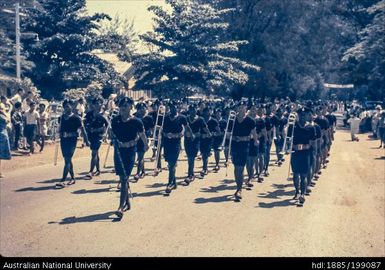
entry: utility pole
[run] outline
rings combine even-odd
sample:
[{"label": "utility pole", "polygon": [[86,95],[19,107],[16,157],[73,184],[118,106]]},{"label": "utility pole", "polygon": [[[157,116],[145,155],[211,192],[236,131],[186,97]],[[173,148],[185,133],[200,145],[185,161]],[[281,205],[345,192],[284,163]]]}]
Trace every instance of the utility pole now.
[{"label": "utility pole", "polygon": [[17,80],[20,80],[21,76],[21,64],[20,45],[20,34],[21,36],[20,29],[20,6],[18,2],[15,5],[15,12],[16,36],[16,76]]}]

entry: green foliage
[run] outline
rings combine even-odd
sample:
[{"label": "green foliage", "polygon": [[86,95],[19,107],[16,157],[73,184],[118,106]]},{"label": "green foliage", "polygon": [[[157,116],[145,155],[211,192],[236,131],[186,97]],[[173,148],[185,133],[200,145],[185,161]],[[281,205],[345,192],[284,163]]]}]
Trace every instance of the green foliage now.
[{"label": "green foliage", "polygon": [[371,18],[363,29],[358,34],[359,38],[357,43],[346,51],[343,58],[351,72],[348,73],[353,79],[355,84],[366,90],[362,95],[363,95],[370,99],[385,99],[385,81],[384,77],[385,71],[385,0],[382,0],[370,6],[365,9],[367,16]]},{"label": "green foliage", "polygon": [[104,52],[113,53],[117,54],[117,55],[121,61],[131,62],[137,53],[137,49],[138,43],[137,34],[134,29],[134,25],[133,21],[130,21],[126,18],[122,20],[117,13],[112,20],[108,19],[105,19],[101,21],[99,29],[95,32],[99,35],[97,41],[99,47],[103,48]]},{"label": "green foliage", "polygon": [[139,37],[150,47],[150,52],[142,55],[136,59],[134,63],[135,67],[136,89],[153,90],[156,95],[181,97],[195,93],[216,94],[228,94],[235,86],[247,84],[249,69],[256,73],[259,68],[233,56],[238,51],[240,46],[248,42],[226,38],[226,32],[229,26],[223,19],[226,14],[234,11],[230,9],[216,9],[208,4],[202,4],[198,1],[166,0],[171,8],[171,13],[159,6],[152,6],[148,9],[155,15],[154,21],[155,25],[154,30]]},{"label": "green foliage", "polygon": [[60,97],[61,93],[67,89],[76,88],[84,88],[94,81],[104,85],[116,87],[124,84],[124,80],[114,69],[110,63],[101,59],[91,52],[96,49],[104,49],[99,47],[98,36],[96,32],[99,28],[99,22],[106,19],[110,19],[107,15],[103,14],[87,15],[85,7],[85,0],[45,0],[40,2],[47,12],[42,12],[35,10],[28,10],[28,18],[24,24],[24,30],[38,33],[40,41],[28,43],[27,46],[30,52],[29,59],[34,62],[36,66],[29,74],[32,79],[41,90],[43,95],[49,97]]}]

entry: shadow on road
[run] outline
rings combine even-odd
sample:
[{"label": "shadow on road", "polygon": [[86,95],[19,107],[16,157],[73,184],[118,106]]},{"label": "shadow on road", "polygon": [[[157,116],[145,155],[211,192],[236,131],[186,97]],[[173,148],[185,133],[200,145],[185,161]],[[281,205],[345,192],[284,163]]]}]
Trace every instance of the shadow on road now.
[{"label": "shadow on road", "polygon": [[155,184],[147,185],[146,184],[146,188],[157,188],[164,187],[168,184],[164,183],[153,183]]},{"label": "shadow on road", "polygon": [[119,180],[102,180],[100,181],[95,181],[94,185],[95,184],[101,185],[110,184],[118,184],[119,182]]},{"label": "shadow on road", "polygon": [[39,187],[29,187],[16,190],[14,191],[17,192],[34,191],[36,191],[54,190],[56,186],[41,186]]},{"label": "shadow on road", "polygon": [[[58,178],[56,179],[52,179],[41,181],[36,182],[39,183],[48,183],[46,184],[53,183],[58,183],[61,179],[62,178]],[[75,179],[76,181],[84,179],[81,177],[75,177]]]},{"label": "shadow on road", "polygon": [[385,156],[381,156],[383,157],[378,157],[374,159],[376,160],[385,160]]},{"label": "shadow on road", "polygon": [[[273,184],[272,187],[276,190],[272,191],[268,191],[267,193],[261,193],[257,196],[260,198],[265,198],[270,200],[273,199],[280,199],[281,197],[294,196],[294,190],[286,190],[286,188],[288,188],[292,187],[292,184]],[[287,199],[283,200],[275,200],[271,202],[259,202],[257,207],[264,208],[284,207],[293,205],[293,204],[290,199]]]},{"label": "shadow on road", "polygon": [[295,205],[291,202],[291,199],[287,199],[285,200],[272,202],[270,203],[260,202],[258,205],[258,207],[262,208],[266,208],[283,207]]},{"label": "shadow on road", "polygon": [[158,196],[162,196],[164,190],[158,190],[154,191],[139,193],[133,193],[133,196],[136,197],[147,197]]},{"label": "shadow on road", "polygon": [[58,222],[48,222],[48,224],[57,224],[64,225],[78,223],[94,222],[110,220],[113,222],[117,221],[119,220],[115,217],[110,217],[116,212],[112,211],[111,211],[103,213],[91,215],[82,217],[76,217],[74,216],[65,218],[62,220]]},{"label": "shadow on road", "polygon": [[228,190],[235,190],[235,186],[231,186],[224,184],[222,185],[217,186],[213,186],[202,188],[201,187],[201,192],[210,193],[217,193],[221,191]]},{"label": "shadow on road", "polygon": [[198,204],[211,203],[217,203],[229,201],[233,201],[232,199],[232,195],[223,195],[223,196],[208,198],[196,198],[194,201],[194,203]]},{"label": "shadow on road", "polygon": [[91,190],[82,189],[71,192],[73,194],[84,194],[93,193],[110,192],[111,190],[111,188],[101,188],[99,189],[89,189]]}]

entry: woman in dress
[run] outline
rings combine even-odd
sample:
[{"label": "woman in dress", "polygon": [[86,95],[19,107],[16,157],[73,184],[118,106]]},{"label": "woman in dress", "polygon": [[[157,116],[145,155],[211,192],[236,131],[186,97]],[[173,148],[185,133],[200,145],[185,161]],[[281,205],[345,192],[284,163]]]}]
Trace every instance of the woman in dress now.
[{"label": "woman in dress", "polygon": [[10,144],[7,129],[7,125],[10,120],[8,116],[7,118],[6,107],[2,104],[0,104],[0,178],[4,177],[3,176],[1,172],[1,160],[9,160],[11,159],[11,155]]}]

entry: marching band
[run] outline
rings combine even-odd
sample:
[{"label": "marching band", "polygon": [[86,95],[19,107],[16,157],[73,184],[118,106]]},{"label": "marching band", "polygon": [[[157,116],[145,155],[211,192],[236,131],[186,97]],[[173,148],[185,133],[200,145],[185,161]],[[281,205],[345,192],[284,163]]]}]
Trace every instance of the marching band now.
[{"label": "marching band", "polygon": [[[273,142],[275,146],[276,160],[275,164],[280,167],[285,160],[285,154],[290,154],[289,175],[292,170],[295,193],[294,200],[301,206],[305,201],[305,195],[309,195],[322,170],[326,168],[336,122],[332,105],[321,102],[294,103],[289,101],[263,103],[254,99],[235,101],[229,99],[221,102],[203,101],[198,103],[175,100],[156,100],[151,103],[140,101],[135,105],[136,113],[131,113],[135,103],[131,98],[125,97],[116,98],[117,110],[109,113],[109,119],[102,112],[103,98],[97,97],[90,101],[91,110],[85,115],[84,122],[78,115],[73,113],[73,103],[70,99],[63,102],[64,111],[60,121],[60,146],[65,162],[62,180],[55,186],[62,188],[69,172],[71,179],[69,185],[75,183],[72,159],[80,130],[85,144],[91,148],[91,164],[87,179],[100,174],[100,162],[99,151],[103,138],[108,136],[114,149],[114,163],[115,173],[119,176],[120,202],[116,214],[120,219],[131,206],[131,194],[129,180],[136,163],[137,170],[131,183],[145,177],[145,153],[151,147],[153,152],[151,162],[153,162],[154,176],[157,176],[162,169],[161,162],[163,156],[168,166],[168,181],[165,192],[165,196],[177,189],[176,168],[183,144],[188,163],[188,172],[183,182],[187,186],[195,180],[195,160],[202,160],[202,170],[199,175],[202,180],[208,173],[220,171],[220,153],[224,151],[224,165],[227,173],[230,160],[233,165],[236,188],[233,198],[239,202],[242,198],[242,187],[253,188],[253,181],[262,182],[269,176],[270,154]],[[209,171],[208,160],[213,152],[215,164],[213,171]],[[104,164],[108,160],[109,146]],[[244,180],[245,166],[247,178]]]}]

